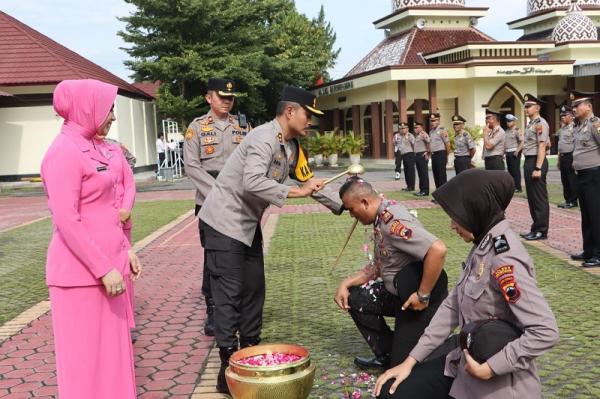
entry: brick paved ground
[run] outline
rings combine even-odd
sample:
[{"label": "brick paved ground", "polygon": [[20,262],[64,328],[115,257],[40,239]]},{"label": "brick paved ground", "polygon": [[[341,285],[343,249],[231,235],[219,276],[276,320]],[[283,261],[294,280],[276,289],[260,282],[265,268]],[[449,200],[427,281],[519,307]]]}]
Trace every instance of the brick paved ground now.
[{"label": "brick paved ground", "polygon": [[[153,242],[139,253],[145,267],[143,278],[136,284],[138,339],[135,345],[137,381],[141,398],[188,398],[200,382],[200,377],[213,341],[203,336],[202,331],[205,310],[200,292],[201,282],[201,257],[197,234],[197,222],[192,218],[188,218]],[[0,398],[53,397],[56,393],[56,383],[50,317],[47,313],[0,345]],[[547,245],[565,252],[580,252],[579,213],[551,208],[551,231]],[[517,231],[528,231],[530,220],[526,200],[516,199],[509,206],[508,215]],[[38,198],[24,203],[24,199],[0,198],[0,221],[9,203],[22,205],[23,214],[33,215],[40,206]],[[317,204],[289,205],[282,209],[270,208],[272,214],[299,213],[322,213],[328,210]],[[165,191],[157,193],[142,193],[139,199],[181,199],[194,194],[184,191],[172,192]],[[406,203],[411,208],[433,207],[430,201],[413,200]],[[398,188],[393,182],[378,184],[381,190],[388,187]]]}]

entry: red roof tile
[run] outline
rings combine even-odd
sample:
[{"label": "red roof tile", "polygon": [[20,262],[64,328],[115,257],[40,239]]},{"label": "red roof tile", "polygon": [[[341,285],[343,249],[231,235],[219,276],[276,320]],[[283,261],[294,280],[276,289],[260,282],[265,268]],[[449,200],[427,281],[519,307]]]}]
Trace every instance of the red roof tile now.
[{"label": "red roof tile", "polygon": [[348,77],[387,66],[398,65],[423,65],[427,62],[420,55],[472,42],[493,41],[495,40],[474,28],[462,29],[423,29],[413,28],[385,39],[380,43],[345,76]]},{"label": "red roof tile", "polygon": [[101,67],[56,42],[5,13],[0,10],[0,85],[56,84],[63,80],[70,79],[97,79],[118,86],[122,92],[145,98],[151,98],[151,96]]},{"label": "red roof tile", "polygon": [[139,82],[133,83],[133,86],[143,91],[147,94],[154,98],[156,98],[161,82],[159,81],[156,81],[152,82]]}]

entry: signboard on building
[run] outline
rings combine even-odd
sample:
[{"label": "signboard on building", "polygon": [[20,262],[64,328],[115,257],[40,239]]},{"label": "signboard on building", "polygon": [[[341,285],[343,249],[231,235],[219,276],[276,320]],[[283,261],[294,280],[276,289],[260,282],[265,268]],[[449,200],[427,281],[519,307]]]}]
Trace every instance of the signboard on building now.
[{"label": "signboard on building", "polygon": [[545,75],[553,73],[553,69],[544,69],[533,67],[523,67],[520,69],[506,69],[498,70],[497,73],[499,75],[510,75],[508,76],[517,75]]},{"label": "signboard on building", "polygon": [[345,91],[350,90],[354,88],[354,82],[352,81],[349,81],[341,83],[325,87],[322,88],[318,90],[318,96],[324,96],[342,92]]}]

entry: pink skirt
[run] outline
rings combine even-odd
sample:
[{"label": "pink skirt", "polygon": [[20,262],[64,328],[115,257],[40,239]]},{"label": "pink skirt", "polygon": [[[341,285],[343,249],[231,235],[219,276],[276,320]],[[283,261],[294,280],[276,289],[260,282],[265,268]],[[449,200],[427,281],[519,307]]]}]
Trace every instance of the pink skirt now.
[{"label": "pink skirt", "polygon": [[129,326],[132,319],[130,302],[127,294],[111,297],[107,295],[104,286],[74,287],[49,287],[55,347],[59,399],[136,399],[136,390],[134,362]]}]

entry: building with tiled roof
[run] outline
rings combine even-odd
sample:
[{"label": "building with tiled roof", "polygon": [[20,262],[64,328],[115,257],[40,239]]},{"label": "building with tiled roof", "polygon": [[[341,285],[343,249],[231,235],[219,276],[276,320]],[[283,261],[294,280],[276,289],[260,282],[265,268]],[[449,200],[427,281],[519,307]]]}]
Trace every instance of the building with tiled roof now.
[{"label": "building with tiled roof", "polygon": [[0,10],[0,180],[10,180],[39,175],[40,162],[46,150],[60,129],[62,121],[54,112],[52,106],[52,93],[58,82],[69,79],[97,79],[119,87],[115,108],[117,120],[112,126],[109,136],[121,142],[137,157],[137,168],[151,168],[156,162],[155,144],[157,131],[154,97],[142,87],[138,88],[5,13]]},{"label": "building with tiled roof", "polygon": [[[374,22],[374,26],[384,32],[384,39],[359,61],[343,78],[314,87],[319,107],[327,111],[319,126],[322,131],[338,129],[364,134],[368,144],[366,155],[378,158],[393,158],[392,138],[399,122],[427,122],[428,113],[441,112],[443,126],[451,127],[450,118],[457,113],[464,116],[470,125],[484,125],[486,107],[520,116],[520,124],[524,124],[523,96],[528,92],[548,101],[542,112],[554,131],[560,120],[555,107],[566,100],[567,90],[598,91],[600,87],[600,44],[597,31],[600,26],[600,0],[534,0],[522,1],[526,17],[510,22],[508,28],[523,30],[523,35],[516,41],[496,41],[477,28],[478,20],[486,16],[489,8],[465,6],[465,0],[393,0],[390,14]],[[501,7],[503,2],[490,2],[495,7]]]}]

